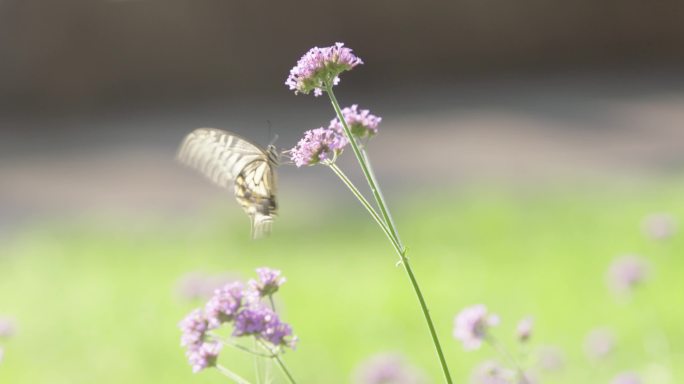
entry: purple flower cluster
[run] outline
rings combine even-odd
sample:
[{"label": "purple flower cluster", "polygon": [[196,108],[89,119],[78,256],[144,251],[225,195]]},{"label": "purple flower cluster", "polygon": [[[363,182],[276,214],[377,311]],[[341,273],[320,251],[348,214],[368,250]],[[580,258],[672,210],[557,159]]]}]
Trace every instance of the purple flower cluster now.
[{"label": "purple flower cluster", "polygon": [[241,308],[243,303],[244,289],[243,284],[239,282],[235,282],[224,285],[224,287],[217,289],[212,297],[207,303],[205,307],[205,312],[211,329],[219,328],[222,324],[233,320]]},{"label": "purple flower cluster", "polygon": [[674,235],[677,230],[677,223],[675,219],[672,215],[665,213],[654,213],[647,216],[643,221],[643,230],[651,239],[658,240],[666,240]]},{"label": "purple flower cluster", "polygon": [[617,375],[611,382],[611,384],[642,384],[643,382],[640,377],[636,374],[632,372],[628,372]]},{"label": "purple flower cluster", "polygon": [[290,150],[290,157],[297,167],[316,164],[323,160],[331,159],[342,152],[343,148],[349,143],[344,135],[341,135],[335,131],[321,127],[319,128],[307,131],[304,136],[293,149]]},{"label": "purple flower cluster", "polygon": [[258,280],[253,279],[249,281],[250,286],[259,293],[261,297],[269,296],[277,292],[280,286],[286,282],[286,278],[281,276],[281,272],[279,271],[264,267],[256,269]]},{"label": "purple flower cluster", "polygon": [[[361,138],[375,135],[378,131],[378,126],[382,120],[382,118],[372,114],[366,109],[359,110],[357,105],[355,104],[349,107],[342,109],[342,114],[353,136]],[[342,135],[344,135],[343,125],[337,117],[330,122],[329,128],[337,132]]]},{"label": "purple flower cluster", "polygon": [[533,328],[534,323],[533,318],[528,316],[522,319],[518,324],[516,330],[517,339],[521,342],[527,342],[530,338],[532,334]]},{"label": "purple flower cluster", "polygon": [[215,366],[217,358],[222,348],[222,343],[209,334],[210,330],[216,329],[225,324],[231,324],[233,328],[232,337],[252,336],[269,343],[276,348],[283,346],[294,348],[297,340],[288,324],[281,321],[277,313],[260,301],[261,297],[274,293],[285,280],[280,271],[264,268],[260,268],[256,271],[260,279],[251,281],[246,287],[240,282],[230,283],[216,290],[203,309],[196,309],[183,319],[179,325],[182,332],[181,345],[186,348],[186,355],[195,373],[209,367]]},{"label": "purple flower cluster", "polygon": [[513,383],[514,372],[511,371],[503,367],[495,361],[486,361],[476,367],[472,375],[471,382],[475,384],[509,384]]},{"label": "purple flower cluster", "polygon": [[252,307],[246,308],[239,313],[235,320],[233,336],[237,337],[251,335],[269,342],[275,346],[287,346],[294,349],[297,339],[292,334],[292,330],[290,326],[280,320],[278,316],[272,309],[260,304]]},{"label": "purple flower cluster", "polygon": [[[300,140],[296,146],[289,151],[292,161],[299,167],[306,165],[313,165],[317,164],[323,160],[330,160],[340,154],[349,141],[345,134],[342,124],[338,118],[333,118],[327,128],[322,127],[304,132],[304,137]],[[383,118],[371,114],[369,110],[359,110],[357,105],[351,105],[353,106],[342,109],[342,115],[350,129],[353,136],[358,138],[369,137],[377,133],[379,124]]]},{"label": "purple flower cluster", "polygon": [[612,289],[618,293],[629,293],[639,284],[643,282],[648,277],[650,266],[646,260],[636,255],[628,255],[616,259],[609,268],[608,273],[608,282]]},{"label": "purple flower cluster", "polygon": [[186,347],[186,355],[194,373],[196,373],[206,368],[214,366],[219,353],[222,347],[221,343],[208,340],[206,332],[209,330],[209,323],[205,315],[202,310],[196,309],[183,319],[179,325],[182,332],[181,341],[181,346]]},{"label": "purple flower cluster", "polygon": [[312,90],[315,96],[321,96],[326,84],[338,85],[339,81],[339,74],[352,69],[359,64],[363,64],[362,60],[353,54],[352,49],[345,47],[343,43],[335,43],[335,45],[321,48],[317,47],[312,48],[300,58],[296,65],[291,70],[285,84],[298,95],[298,93],[309,94]]},{"label": "purple flower cluster", "polygon": [[420,371],[409,363],[403,355],[396,353],[385,353],[373,356],[361,363],[357,369],[355,375],[353,382],[357,384],[421,384],[426,383],[425,375]]},{"label": "purple flower cluster", "polygon": [[485,306],[480,304],[463,309],[455,318],[453,336],[462,342],[466,350],[471,350],[478,349],[487,336],[488,330],[490,327],[498,325],[499,319],[497,315],[490,315]]},{"label": "purple flower cluster", "polygon": [[0,317],[0,339],[5,338],[9,338],[13,336],[16,330],[15,321],[12,319],[8,317]]}]

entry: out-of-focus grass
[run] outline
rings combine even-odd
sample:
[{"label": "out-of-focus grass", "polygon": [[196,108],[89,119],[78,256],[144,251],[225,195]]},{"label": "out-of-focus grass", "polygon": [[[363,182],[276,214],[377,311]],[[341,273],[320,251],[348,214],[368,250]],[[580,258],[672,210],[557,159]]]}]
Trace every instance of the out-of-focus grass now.
[{"label": "out-of-focus grass", "polygon": [[[174,220],[110,224],[86,221],[68,224],[52,222],[23,229],[0,243],[0,313],[16,316],[20,332],[5,344],[6,356],[0,367],[0,383],[101,383],[215,383],[228,382],[214,370],[192,375],[179,346],[177,323],[196,304],[184,302],[174,294],[175,282],[188,271],[235,272],[250,278],[255,267],[267,265],[282,270],[289,280],[279,295],[286,320],[292,323],[301,340],[297,351],[286,354],[286,360],[301,383],[346,383],[357,361],[379,351],[401,351],[439,383],[439,369],[416,301],[402,269],[395,267],[396,256],[359,207],[337,211],[335,207],[315,209],[287,201],[270,240],[255,242],[248,240],[247,219],[227,200],[228,210],[210,214],[196,226]],[[487,188],[467,193],[445,192],[394,202],[396,219],[421,282],[456,381],[465,383],[474,365],[494,354],[487,348],[467,354],[451,336],[452,318],[462,307],[480,302],[501,315],[502,323],[494,333],[512,348],[515,323],[529,313],[537,319],[532,345],[559,345],[568,357],[565,371],[543,377],[545,383],[605,383],[618,370],[654,371],[656,364],[674,365],[678,380],[684,380],[684,310],[682,304],[684,234],[662,245],[649,240],[640,232],[640,220],[651,211],[667,211],[684,219],[684,187],[665,183],[651,188],[564,192],[560,191],[494,192]],[[605,271],[614,256],[633,252],[645,255],[655,264],[655,275],[630,303],[617,303],[605,287]],[[589,363],[582,353],[583,336],[595,326],[610,326],[618,335],[616,354],[603,365]],[[655,326],[662,330],[670,341],[671,361],[645,352],[643,341]],[[230,350],[221,362],[250,377],[251,361]],[[648,320],[650,310],[657,314],[657,323]]]}]

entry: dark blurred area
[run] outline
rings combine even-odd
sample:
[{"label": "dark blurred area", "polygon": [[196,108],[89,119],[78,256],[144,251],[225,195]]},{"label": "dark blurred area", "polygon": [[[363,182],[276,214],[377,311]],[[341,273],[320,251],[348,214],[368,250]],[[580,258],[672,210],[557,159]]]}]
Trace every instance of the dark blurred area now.
[{"label": "dark blurred area", "polygon": [[[366,63],[344,76],[337,92],[342,104],[357,103],[383,117],[381,133],[370,145],[374,163],[383,184],[416,194],[475,182],[534,185],[547,180],[565,183],[588,179],[605,183],[623,177],[641,179],[653,175],[679,176],[684,166],[684,2],[680,0],[565,1],[501,0],[335,2],[329,1],[280,2],[219,0],[0,0],[0,223],[14,223],[16,218],[85,213],[176,213],[221,201],[231,205],[224,192],[172,161],[179,142],[193,128],[210,126],[230,130],[265,146],[277,135],[280,149],[290,149],[304,131],[326,124],[334,115],[326,99],[293,94],[284,84],[289,70],[309,47],[342,41],[354,50]],[[305,186],[312,185],[344,193],[322,168],[298,169],[285,165],[280,169],[283,201],[291,195],[308,202],[327,195]],[[354,162],[343,155],[343,166]]]},{"label": "dark blurred area", "polygon": [[370,64],[352,77],[357,87],[376,89],[384,84],[409,84],[458,81],[479,76],[600,69],[608,71],[650,66],[678,68],[684,61],[684,1],[676,0],[645,1],[641,0],[518,1],[492,0],[427,1],[301,1],[293,2],[214,0],[5,0],[0,3],[0,96],[5,110],[85,110],[104,105],[167,100],[192,100],[239,95],[246,93],[284,93],[283,82],[290,67],[307,48],[343,40]]}]

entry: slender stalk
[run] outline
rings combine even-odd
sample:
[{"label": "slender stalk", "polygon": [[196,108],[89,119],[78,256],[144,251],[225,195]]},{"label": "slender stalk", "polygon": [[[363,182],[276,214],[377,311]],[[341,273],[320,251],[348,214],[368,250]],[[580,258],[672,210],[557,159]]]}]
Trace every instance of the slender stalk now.
[{"label": "slender stalk", "polygon": [[371,216],[380,227],[398,252],[402,249],[396,241],[385,224],[377,213],[370,204],[346,175],[335,163],[326,163],[343,182],[367,210]]},{"label": "slender stalk", "polygon": [[[254,369],[255,371],[256,384],[261,384],[260,363],[259,358],[255,353],[253,356]],[[254,347],[256,350],[257,344],[256,339],[254,339],[253,342]]]},{"label": "slender stalk", "polygon": [[[397,232],[383,196],[381,193],[367,159],[361,151],[355,139],[352,135],[349,127],[341,112],[340,106],[332,90],[332,85],[329,81],[326,85],[326,92],[330,99],[332,105],[348,139],[359,164],[367,181],[383,217],[384,226],[378,223],[381,227],[385,227],[386,233],[389,232],[388,237],[400,258],[401,263],[404,267],[418,300],[430,333],[444,376],[445,382],[449,384],[453,383],[437,334],[426,303],[415,276],[410,265],[404,248]],[[363,204],[365,200],[359,199]],[[376,212],[366,207],[371,212]]]},{"label": "slender stalk", "polygon": [[[347,123],[342,114],[341,109],[332,89],[331,83],[326,83],[326,92],[330,99],[337,116],[343,127],[345,134],[349,141],[355,156],[356,157],[375,199],[379,206],[386,224],[390,230],[392,236],[396,241],[396,231],[391,223],[392,221],[389,216],[382,197],[377,187],[372,174],[358,145],[349,128]],[[402,254],[404,251],[403,247],[399,247]]]},{"label": "slender stalk", "polygon": [[278,354],[273,351],[267,344],[262,341],[261,340],[261,344],[264,349],[265,349],[271,354],[271,358],[273,358],[274,359],[281,370],[291,384],[296,384],[296,382],[284,363]]},{"label": "slender stalk", "polygon": [[227,368],[222,366],[222,365],[217,364],[216,367],[222,374],[226,376],[232,380],[236,383],[241,384],[251,384],[250,382],[246,380]]},{"label": "slender stalk", "polygon": [[529,384],[527,377],[522,369],[520,365],[514,357],[492,336],[487,336],[486,340],[506,361],[516,370],[522,381],[521,384]]},{"label": "slender stalk", "polygon": [[[384,196],[375,176],[371,163],[366,150],[362,146],[360,149],[364,160],[368,167],[370,177],[372,181],[376,186],[377,191],[380,198],[383,202],[385,201]],[[388,209],[383,212],[393,232],[395,239],[399,244],[401,249],[405,249],[398,234],[395,223],[391,214]],[[382,204],[381,208],[385,206]]]}]

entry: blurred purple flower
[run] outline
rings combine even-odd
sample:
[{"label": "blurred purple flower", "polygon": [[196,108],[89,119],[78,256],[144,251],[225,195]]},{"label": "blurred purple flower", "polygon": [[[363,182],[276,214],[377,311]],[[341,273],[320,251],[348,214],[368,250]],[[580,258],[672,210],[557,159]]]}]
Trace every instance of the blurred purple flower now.
[{"label": "blurred purple flower", "polygon": [[300,58],[295,67],[292,68],[285,84],[298,95],[298,93],[309,94],[312,90],[315,96],[321,95],[327,83],[331,83],[336,86],[339,82],[339,74],[352,69],[359,64],[363,64],[362,60],[353,54],[352,49],[345,47],[343,43],[336,43],[335,45],[322,48],[316,47],[312,48]]},{"label": "blurred purple flower", "polygon": [[243,304],[244,288],[242,283],[238,282],[232,282],[219,289],[215,290],[213,297],[207,303],[205,309],[209,327],[213,329],[218,328],[222,323],[229,322],[233,320]]},{"label": "blurred purple flower", "polygon": [[499,324],[499,319],[497,315],[493,315],[488,314],[486,306],[482,305],[475,305],[464,309],[455,317],[453,334],[455,338],[462,342],[466,350],[471,350],[478,349],[487,335],[488,329]]},{"label": "blurred purple flower", "polygon": [[222,344],[218,342],[205,342],[195,349],[187,349],[186,355],[194,373],[197,373],[206,368],[215,366],[217,358],[222,348]]},{"label": "blurred purple flower", "polygon": [[10,338],[15,334],[16,330],[16,324],[15,320],[9,317],[0,317],[0,338]]},{"label": "blurred purple flower", "polygon": [[617,293],[629,293],[639,284],[646,280],[650,271],[650,264],[644,259],[635,255],[626,255],[618,258],[613,261],[608,270],[607,278],[609,286]]},{"label": "blurred purple flower", "polygon": [[665,240],[673,236],[677,230],[677,224],[676,220],[672,215],[665,213],[653,213],[644,218],[642,225],[644,233],[652,239],[657,240]]},{"label": "blurred purple flower", "polygon": [[518,324],[516,329],[516,333],[517,337],[520,342],[525,342],[529,340],[532,334],[533,329],[534,321],[532,317],[529,316],[522,319]]},{"label": "blurred purple flower", "polygon": [[611,354],[615,347],[615,338],[614,334],[611,330],[604,328],[598,328],[589,332],[585,338],[584,346],[585,352],[589,358],[596,360],[600,360],[605,358]]},{"label": "blurred purple flower", "polygon": [[196,309],[189,314],[178,324],[182,332],[181,341],[181,346],[191,349],[198,349],[205,340],[205,336],[208,329],[208,321],[201,309]]},{"label": "blurred purple flower", "polygon": [[474,384],[513,384],[514,372],[505,368],[495,361],[487,361],[478,365],[475,369],[471,377],[471,382]]},{"label": "blurred purple flower", "polygon": [[537,363],[540,368],[545,371],[550,372],[554,372],[559,371],[563,369],[565,365],[565,357],[564,353],[560,348],[555,346],[548,345],[540,347],[537,351]]},{"label": "blurred purple flower", "polygon": [[286,278],[281,276],[281,271],[265,267],[256,269],[258,280],[249,280],[249,284],[252,289],[256,290],[261,297],[269,296],[277,292],[280,286],[286,282]]},{"label": "blurred purple flower", "polygon": [[229,283],[237,281],[238,277],[229,273],[214,275],[205,274],[201,272],[190,272],[181,277],[176,284],[176,290],[181,298],[188,300],[207,300],[212,296],[215,290]]},{"label": "blurred purple flower", "polygon": [[[369,110],[358,110],[358,105],[355,104],[350,107],[342,108],[342,114],[353,136],[361,138],[375,135],[378,131],[378,126],[382,120],[382,118],[371,114]],[[345,135],[342,124],[338,118],[334,118],[330,123],[329,128],[337,132],[341,135]]]},{"label": "blurred purple flower", "polygon": [[635,373],[631,372],[626,372],[618,375],[612,379],[611,384],[642,384],[643,382],[639,376]]},{"label": "blurred purple flower", "polygon": [[359,384],[421,384],[426,383],[424,374],[418,369],[410,364],[403,355],[396,353],[385,353],[373,356],[362,362],[356,370],[354,377],[354,383]]},{"label": "blurred purple flower", "polygon": [[234,330],[232,335],[236,337],[251,335],[269,342],[275,346],[287,346],[291,348],[295,347],[297,339],[293,336],[291,327],[287,323],[281,322],[277,314],[269,308],[263,305],[255,305],[255,306],[243,309],[239,312],[235,318]]},{"label": "blurred purple flower", "polygon": [[348,143],[347,139],[333,130],[320,127],[319,128],[307,131],[304,136],[295,147],[290,150],[290,157],[297,167],[308,165],[314,165],[318,163],[322,160],[331,159],[337,154],[341,153],[342,150]]}]

